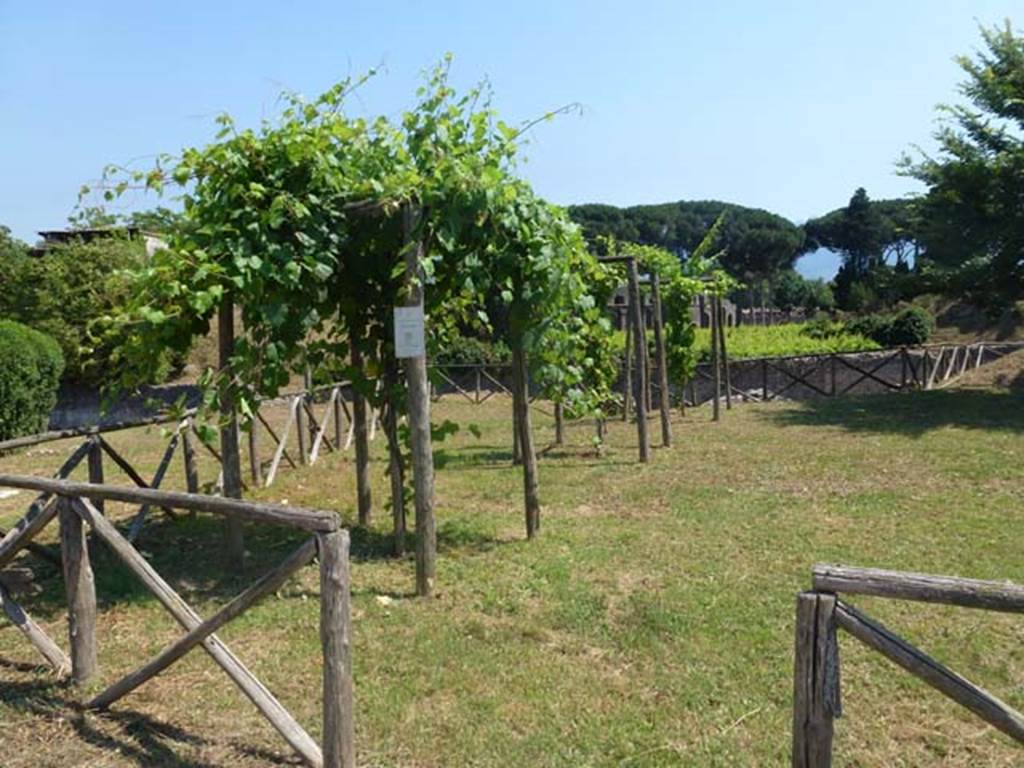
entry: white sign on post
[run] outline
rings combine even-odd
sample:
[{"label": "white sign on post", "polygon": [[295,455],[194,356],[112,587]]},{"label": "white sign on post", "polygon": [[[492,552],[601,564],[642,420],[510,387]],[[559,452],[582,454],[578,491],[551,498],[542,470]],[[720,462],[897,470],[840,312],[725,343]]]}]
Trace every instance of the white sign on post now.
[{"label": "white sign on post", "polygon": [[424,314],[422,305],[407,307],[394,307],[394,339],[396,358],[412,358],[425,356],[425,349]]}]

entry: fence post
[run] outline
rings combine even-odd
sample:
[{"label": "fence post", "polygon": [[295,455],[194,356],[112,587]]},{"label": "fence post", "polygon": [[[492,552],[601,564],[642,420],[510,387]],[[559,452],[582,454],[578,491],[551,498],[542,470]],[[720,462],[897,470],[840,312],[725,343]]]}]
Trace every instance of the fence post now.
[{"label": "fence post", "polygon": [[58,500],[63,573],[68,604],[68,626],[72,667],[72,681],[76,684],[84,683],[96,673],[97,664],[95,631],[96,623],[96,597],[93,573],[90,562],[84,524],[81,518],[72,508],[70,499],[62,497]]},{"label": "fence post", "polygon": [[767,402],[769,398],[768,371],[768,364],[766,359],[762,357],[761,362],[762,392],[762,402]]},{"label": "fence post", "polygon": [[317,535],[319,554],[321,587],[320,628],[323,662],[323,768],[355,768],[351,641],[350,627],[349,538],[346,530]]},{"label": "fence post", "polygon": [[815,592],[804,592],[797,596],[794,665],[794,691],[792,749],[792,768],[830,768],[832,755],[833,720],[841,714],[838,649],[834,617],[836,600],[834,595]]},{"label": "fence post", "polygon": [[837,395],[837,359],[835,353],[831,353],[830,356],[831,378],[831,396],[834,397]]},{"label": "fence post", "polygon": [[900,390],[905,389],[907,385],[908,361],[907,359],[908,353],[905,346],[901,348],[901,381]]},{"label": "fence post", "polygon": [[555,444],[561,446],[564,442],[564,413],[563,404],[559,401],[554,404],[555,432]]},{"label": "fence post", "polygon": [[[93,434],[89,439],[89,447],[87,460],[88,468],[88,479],[91,484],[104,484],[103,452],[100,439],[98,434]],[[105,510],[105,505],[103,500],[97,500],[95,506],[102,514]]]},{"label": "fence post", "polygon": [[478,404],[481,402],[481,369],[479,366],[475,368],[475,403]]}]

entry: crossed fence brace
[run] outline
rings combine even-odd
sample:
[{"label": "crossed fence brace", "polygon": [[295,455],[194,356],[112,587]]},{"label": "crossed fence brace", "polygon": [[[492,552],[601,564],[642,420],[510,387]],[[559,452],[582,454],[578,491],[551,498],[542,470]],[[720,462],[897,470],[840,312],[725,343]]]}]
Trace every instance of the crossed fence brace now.
[{"label": "crossed fence brace", "polygon": [[[1,474],[0,485],[41,492],[27,513],[0,541],[0,569],[55,519],[59,519],[62,563],[67,597],[70,657],[50,638],[0,582],[0,608],[55,670],[80,684],[97,674],[95,585],[85,530],[86,525],[112,550],[185,630],[185,634],[148,662],[121,678],[85,704],[87,709],[104,710],[176,662],[196,647],[202,647],[308,765],[318,768],[354,768],[348,538],[335,513],[191,494]],[[271,570],[205,621],[168,584],[123,534],[103,514],[99,507],[107,500],[217,514],[246,521],[287,526],[314,533],[275,568]],[[323,750],[269,691],[214,633],[277,589],[296,571],[316,557],[320,560],[320,634],[323,657]]]},{"label": "crossed fence brace", "polygon": [[842,715],[838,634],[840,628],[1024,746],[1024,716],[987,691],[938,662],[839,597],[841,593],[944,604],[1001,612],[1024,613],[1024,587],[1016,584],[866,568],[818,564],[812,569],[812,589],[797,596],[794,668],[792,767],[797,768],[826,768],[832,764],[834,720]]}]

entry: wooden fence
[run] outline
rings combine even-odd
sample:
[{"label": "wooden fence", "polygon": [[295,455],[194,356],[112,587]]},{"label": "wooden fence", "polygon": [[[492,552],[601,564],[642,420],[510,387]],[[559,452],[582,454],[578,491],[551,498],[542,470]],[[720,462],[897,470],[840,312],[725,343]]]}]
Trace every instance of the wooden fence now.
[{"label": "wooden fence", "polygon": [[[180,420],[163,415],[93,427],[59,430],[11,439],[0,443],[0,454],[55,441],[82,438],[83,442],[76,446],[55,476],[65,479],[87,456],[90,482],[103,482],[105,457],[115,463],[140,488],[160,489],[177,449],[181,448],[187,492],[196,493],[201,489],[196,452],[201,447],[222,466],[221,452],[204,438],[195,421],[195,412],[189,409]],[[348,451],[352,446],[354,427],[351,411],[351,387],[347,381],[283,395],[264,402],[255,412],[256,420],[241,438],[247,442],[251,481],[255,486],[270,487],[285,462],[292,467],[315,464],[323,453]],[[111,442],[110,433],[151,425],[170,427],[170,438],[152,480],[145,480],[136,468]],[[282,405],[288,413],[284,427],[275,429],[263,409]],[[142,506],[129,533],[130,540],[135,541],[148,516],[149,506]],[[369,417],[369,440],[375,440],[380,414],[374,410]],[[215,492],[220,493],[223,487],[223,473],[221,469],[214,485]],[[267,436],[271,442],[269,454],[265,451]],[[294,455],[288,448],[294,445]],[[322,405],[321,414],[315,410]]]},{"label": "wooden fence", "polygon": [[795,645],[792,767],[797,768],[825,768],[832,765],[834,720],[842,715],[837,629],[841,629],[1007,735],[1024,745],[1024,717],[1004,702],[932,658],[841,599],[838,595],[862,595],[945,604],[1002,612],[1024,613],[1024,587],[1009,583],[842,566],[816,565],[812,573],[812,590],[797,596]]},{"label": "wooden fence", "polygon": [[[911,389],[928,390],[949,386],[965,373],[1024,347],[1023,342],[978,342],[969,344],[930,345],[918,347],[904,347],[873,352],[857,352],[740,359],[727,361],[728,374],[725,378],[727,394],[745,401],[766,402],[783,398],[802,399]],[[688,404],[701,404],[714,398],[714,379],[710,364],[700,364],[686,394]]]},{"label": "wooden fence", "polygon": [[[200,646],[214,660],[309,766],[332,768],[354,768],[353,706],[349,590],[349,538],[335,513],[192,494],[13,475],[0,475],[0,485],[39,492],[27,514],[0,541],[1,570],[55,518],[59,520],[62,565],[67,597],[70,656],[41,629],[0,580],[0,608],[59,675],[69,674],[74,685],[86,682],[97,674],[96,595],[85,525],[110,548],[186,631],[154,658],[118,680],[84,704],[86,709],[104,710]],[[314,534],[272,570],[205,620],[183,600],[101,510],[107,500],[172,510],[211,513],[243,521],[282,525]],[[214,633],[283,585],[289,576],[316,557],[320,560],[320,635],[323,658],[323,750],[282,705]],[[93,447],[92,438],[82,445]]]}]

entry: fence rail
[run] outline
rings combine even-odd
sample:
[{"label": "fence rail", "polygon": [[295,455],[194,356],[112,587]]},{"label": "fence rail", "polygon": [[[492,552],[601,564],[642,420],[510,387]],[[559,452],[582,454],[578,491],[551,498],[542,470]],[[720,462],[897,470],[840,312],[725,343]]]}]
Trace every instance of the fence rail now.
[{"label": "fence rail", "polygon": [[797,595],[794,665],[794,689],[792,757],[793,768],[825,768],[832,765],[834,720],[842,715],[840,692],[840,667],[837,629],[847,633],[1024,746],[1024,716],[987,691],[938,662],[862,612],[840,599],[839,594],[872,596],[953,605],[985,610],[1024,613],[1024,587],[1011,583],[875,569],[819,564],[812,569],[812,590]]},{"label": "fence rail", "polygon": [[[95,584],[85,530],[87,525],[141,581],[186,632],[150,661],[117,680],[85,704],[86,709],[105,709],[198,647],[202,647],[308,765],[318,768],[354,768],[348,538],[335,513],[192,494],[13,475],[0,475],[0,485],[42,493],[26,514],[0,541],[0,569],[55,519],[59,520],[63,573],[67,595],[70,655],[65,653],[12,597],[10,590],[0,581],[0,608],[59,674],[69,674],[73,683],[82,684],[97,675],[96,622],[97,616]],[[105,501],[120,501],[195,512],[206,512],[241,520],[286,526],[314,533],[278,565],[206,621],[163,579],[128,539],[98,508]],[[316,557],[320,560],[320,635],[323,658],[323,749],[217,636],[215,632],[280,587],[289,576]]]}]

